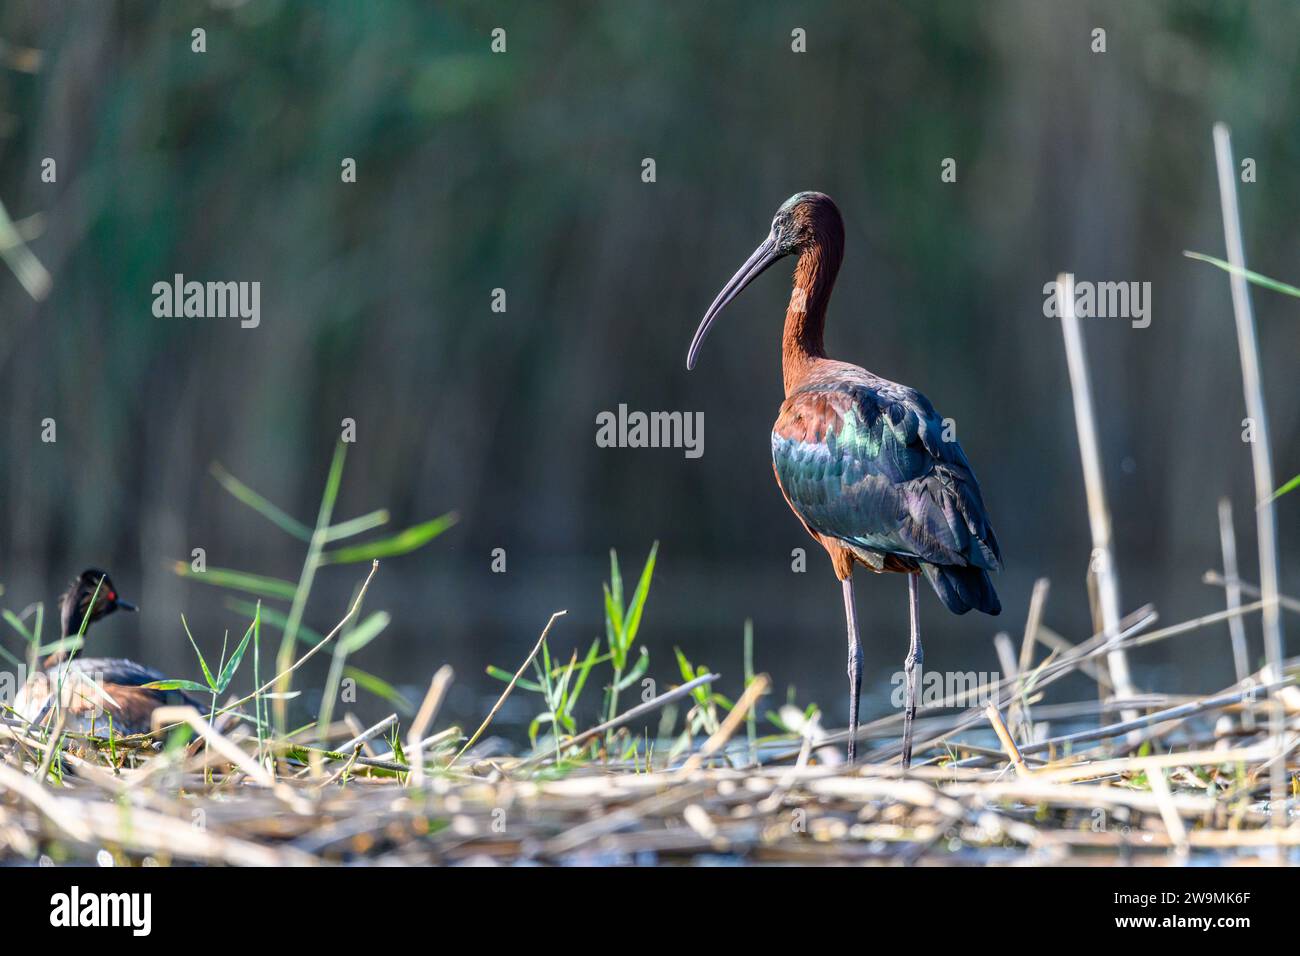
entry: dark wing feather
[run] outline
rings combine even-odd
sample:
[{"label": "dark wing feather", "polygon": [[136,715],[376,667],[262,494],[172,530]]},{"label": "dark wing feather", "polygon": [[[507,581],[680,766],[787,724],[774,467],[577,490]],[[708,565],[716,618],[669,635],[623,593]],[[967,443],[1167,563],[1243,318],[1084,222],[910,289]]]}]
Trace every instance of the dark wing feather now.
[{"label": "dark wing feather", "polygon": [[[85,726],[79,728],[65,723],[65,729],[89,732],[92,728],[101,733],[107,729],[107,719],[98,712],[102,709],[112,710],[115,730],[128,735],[148,732],[152,712],[158,705],[187,704],[203,710],[194,699],[182,691],[145,689],[139,685],[167,679],[161,672],[124,658],[77,658],[46,673],[52,687],[60,686],[59,669],[66,668],[99,683],[112,705],[91,691],[75,691],[69,695],[69,719],[79,718]],[[40,724],[54,704],[52,693],[36,715],[35,722]]]},{"label": "dark wing feather", "polygon": [[[842,363],[827,363],[828,369],[788,397],[771,437],[776,474],[788,501],[810,529],[859,549],[916,561],[925,571],[946,604],[960,612],[972,607],[989,610],[997,602],[984,572],[1001,568],[1000,552],[974,473],[954,436],[945,442],[945,422],[921,393]],[[926,564],[941,572],[936,578]]]},{"label": "dark wing feather", "polygon": [[124,658],[74,658],[67,666],[93,677],[97,677],[106,682],[129,686],[135,686],[165,679],[164,675],[153,669]]}]

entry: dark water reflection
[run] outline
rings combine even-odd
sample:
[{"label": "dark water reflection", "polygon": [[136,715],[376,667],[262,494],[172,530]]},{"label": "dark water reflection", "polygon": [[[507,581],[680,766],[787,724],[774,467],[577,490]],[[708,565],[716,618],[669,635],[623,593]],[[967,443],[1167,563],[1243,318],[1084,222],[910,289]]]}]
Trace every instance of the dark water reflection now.
[{"label": "dark water reflection", "polygon": [[[600,585],[609,572],[600,560],[538,559],[513,562],[505,575],[444,563],[418,574],[391,561],[375,580],[365,609],[387,609],[394,619],[386,633],[356,656],[352,662],[397,685],[418,704],[436,667],[449,662],[457,676],[440,719],[476,724],[504,685],[483,673],[489,663],[513,671],[531,648],[550,611],[568,608],[551,633],[552,654],[567,658],[574,648],[583,652],[604,629]],[[825,723],[842,726],[847,718],[844,631],[838,584],[820,556],[813,554],[808,572],[797,574],[740,562],[725,573],[674,555],[662,556],[637,642],[651,651],[649,674],[661,690],[681,680],[672,648],[723,675],[717,689],[733,698],[743,687],[743,619],[754,619],[756,669],[772,676],[775,691],[768,704],[781,703],[790,691],[801,706],[816,701],[826,713]],[[998,579],[1005,609],[1000,617],[948,615],[927,588],[923,593],[922,622],[927,671],[999,672],[992,636],[1005,629],[1019,647],[1033,577],[1011,570]],[[900,576],[857,576],[858,611],[865,644],[864,718],[887,714],[894,675],[900,672],[907,645],[906,587]],[[1143,690],[1185,693],[1212,692],[1234,680],[1226,625],[1217,625],[1136,651],[1131,662]],[[1222,609],[1223,592],[1198,583],[1203,566],[1170,566],[1126,573],[1122,580],[1125,610],[1152,601],[1166,624]],[[1056,568],[1044,623],[1074,642],[1088,636],[1086,597],[1081,575]],[[345,610],[357,569],[327,569],[308,617],[322,630]],[[241,625],[213,590],[186,583],[179,592],[189,621],[221,621],[233,631]],[[541,708],[535,695],[517,692],[498,716],[497,730],[517,729]],[[195,668],[186,646],[173,642],[150,642],[164,665],[187,675]],[[1095,687],[1085,677],[1071,677],[1052,687],[1050,700],[1095,699]],[[363,719],[383,717],[389,706],[361,689],[353,710]],[[594,677],[579,705],[579,724],[595,721],[600,689]],[[306,667],[303,688],[320,688],[326,664],[323,656]],[[129,640],[127,621],[104,622],[105,641]],[[205,648],[220,644],[212,625],[196,629]],[[1246,622],[1253,656],[1261,653],[1255,617]],[[152,629],[166,605],[142,613],[141,624]],[[639,559],[625,562],[625,578],[639,571]],[[303,699],[309,707],[320,692],[309,689]]]},{"label": "dark water reflection", "polygon": [[[487,563],[443,559],[386,562],[375,579],[364,609],[390,611],[392,625],[350,661],[392,683],[418,704],[435,669],[447,662],[457,675],[438,722],[476,726],[504,686],[483,672],[488,663],[513,671],[529,652],[551,611],[568,608],[551,633],[552,654],[566,658],[604,634],[601,584],[609,575],[602,558],[512,558],[507,574],[491,574]],[[681,681],[673,649],[723,675],[717,689],[733,699],[743,687],[743,620],[754,619],[755,668],[772,676],[774,691],[764,706],[775,709],[790,693],[800,706],[819,703],[828,725],[843,726],[847,718],[844,629],[838,584],[821,554],[810,553],[807,573],[792,573],[785,562],[734,561],[723,572],[713,561],[692,560],[664,549],[637,641],[651,651],[650,676],[661,691]],[[237,637],[247,622],[224,605],[225,593],[160,572],[138,585],[123,573],[118,586],[139,598],[142,614],[106,619],[91,636],[93,653],[133,655],[175,676],[198,678],[198,668],[178,621],[182,611],[209,658],[220,652],[222,629]],[[927,671],[999,672],[992,636],[1004,629],[1019,648],[1033,576],[1013,568],[997,579],[1005,610],[1000,617],[948,615],[930,591],[923,588],[922,623]],[[859,619],[865,646],[863,719],[886,714],[907,646],[906,586],[900,577],[861,574],[856,580]],[[1234,681],[1227,629],[1222,623],[1139,650],[1130,659],[1140,690],[1208,694]],[[1222,609],[1223,592],[1198,583],[1206,567],[1189,563],[1122,571],[1123,604],[1126,611],[1151,601],[1165,625]],[[1086,592],[1078,569],[1045,568],[1053,583],[1044,623],[1073,642],[1088,637]],[[311,626],[324,631],[344,613],[363,570],[356,566],[323,570],[306,617]],[[540,706],[537,696],[517,691],[499,714],[493,729],[517,738]],[[323,653],[300,671],[302,718],[314,714],[329,658]],[[1052,686],[1049,701],[1095,700],[1096,686],[1080,675]],[[581,726],[596,722],[602,683],[609,671],[600,669],[589,684],[575,714]],[[392,707],[360,688],[356,702],[336,709],[377,721]],[[1257,616],[1246,619],[1253,662],[1262,654]],[[267,629],[262,654],[264,674],[272,661],[279,634]],[[634,579],[642,557],[624,558],[624,577]],[[21,608],[23,591],[12,586],[2,603]],[[253,681],[247,664],[236,686]],[[629,689],[622,699],[633,702],[638,694]]]}]

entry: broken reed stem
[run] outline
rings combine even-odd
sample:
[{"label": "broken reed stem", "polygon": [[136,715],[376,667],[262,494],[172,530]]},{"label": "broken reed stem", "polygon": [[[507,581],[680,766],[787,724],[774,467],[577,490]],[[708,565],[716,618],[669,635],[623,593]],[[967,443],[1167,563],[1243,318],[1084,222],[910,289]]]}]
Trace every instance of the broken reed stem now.
[{"label": "broken reed stem", "polygon": [[[1058,275],[1056,291],[1063,331],[1083,470],[1093,548],[1089,565],[1096,578],[1097,596],[1107,641],[1112,644],[1118,639],[1120,614],[1119,590],[1112,549],[1112,524],[1106,501],[1089,374],[1079,321],[1074,308],[1074,276],[1068,272]],[[1125,651],[1115,647],[1106,656],[1117,698],[1135,697]]]},{"label": "broken reed stem", "polygon": [[[1122,648],[1143,646],[1196,630],[1225,620],[1234,615],[1243,615],[1261,610],[1265,602],[1258,601],[1233,611],[1216,612],[1145,634],[1139,633],[1156,620],[1157,616],[1148,605],[1121,620],[1118,645]],[[1039,665],[1035,679],[1035,691],[1040,690],[1082,667],[1084,663],[1109,653],[1111,649],[1102,633],[1097,633],[1054,661],[1045,661]],[[913,753],[919,753],[978,723],[984,714],[983,708],[975,706],[954,717],[948,729],[916,744]],[[1000,681],[981,683],[974,692],[978,696],[994,695],[995,705],[1008,699],[1012,680],[1005,678]],[[900,748],[897,744],[890,744],[870,752],[864,759],[868,762],[888,759]],[[860,736],[898,722],[901,716],[878,719],[860,729]],[[838,732],[821,741],[821,745],[839,743],[847,739],[847,732]],[[1129,705],[1121,714],[1133,714],[1133,721],[1141,720]],[[1128,739],[1135,745],[1140,741],[1136,730]],[[1120,698],[1116,701],[1138,700],[1142,698]],[[943,706],[955,706],[946,698]],[[928,706],[926,713],[941,708]],[[1034,745],[1026,750],[1036,750],[1040,745]]]},{"label": "broken reed stem", "polygon": [[[1040,625],[1036,637],[1037,641],[1057,654],[1065,655],[1071,653],[1076,646],[1045,625]],[[1097,667],[1090,661],[1080,661],[1080,670],[1098,685],[1099,695],[1103,699],[1113,693],[1113,687],[1104,667]]]},{"label": "broken reed stem", "polygon": [[1095,729],[1060,736],[1026,746],[1022,753],[1039,753],[1071,745],[1132,733],[1141,729],[1172,720],[1179,720],[1205,712],[1228,706],[1261,694],[1270,694],[1274,691],[1293,684],[1295,680],[1288,679],[1264,685],[1252,685],[1241,690],[1233,690],[1211,697],[1179,705],[1130,720],[1125,720]]},{"label": "broken reed stem", "polygon": [[170,720],[172,726],[185,724],[192,728],[212,749],[251,778],[264,787],[298,814],[311,814],[312,804],[296,793],[289,786],[274,779],[266,768],[229,739],[220,733],[190,705],[177,706],[162,706],[155,709],[151,716],[151,722],[155,731]]},{"label": "broken reed stem", "polygon": [[440,707],[445,694],[453,679],[454,672],[450,665],[443,664],[434,675],[425,697],[407,735],[407,758],[413,769],[408,781],[413,786],[421,786],[424,780],[423,755],[423,740],[426,729],[431,725]]},{"label": "broken reed stem", "polygon": [[[914,754],[918,754],[926,748],[945,741],[954,734],[969,728],[983,719],[983,707],[980,702],[991,697],[1000,705],[1013,683],[1013,678],[1004,677],[996,681],[981,682],[972,689],[959,694],[947,694],[940,703],[918,709],[918,717],[927,716],[940,709],[964,708],[963,712],[950,718],[950,726],[943,732],[920,741],[914,747]],[[1035,681],[1035,691],[1039,690],[1073,672],[1076,668],[1081,669],[1106,651],[1104,633],[1098,632],[1058,656],[1055,660],[1048,658],[1038,665]],[[1128,642],[1158,618],[1149,604],[1133,612],[1121,621],[1120,642]],[[902,713],[898,713],[869,722],[859,729],[859,739],[864,739],[872,733],[896,726],[902,722]],[[902,748],[894,743],[869,752],[863,759],[864,763],[887,760]],[[849,731],[837,731],[818,741],[816,746],[829,746],[846,742]],[[774,758],[778,760],[795,756],[792,751]],[[1246,614],[1252,608],[1248,606],[1241,611]]]},{"label": "broken reed stem", "polygon": [[994,637],[995,653],[998,659],[999,665],[1004,675],[1014,680],[1020,676],[1020,669],[1018,665],[1014,646],[1009,635],[1005,632],[998,632]]},{"label": "broken reed stem", "polygon": [[466,742],[449,763],[448,767],[454,765],[459,759],[480,737],[506,700],[525,670],[540,650],[553,624],[557,618],[566,614],[568,610],[561,610],[553,613],[543,629],[537,642],[530,653],[520,666],[480,726]]},{"label": "broken reed stem", "polygon": [[1047,604],[1050,581],[1046,578],[1039,578],[1034,583],[1034,592],[1030,597],[1030,610],[1024,619],[1024,635],[1021,640],[1021,656],[1014,671],[1017,676],[1017,695],[1013,698],[1006,714],[1009,723],[1020,731],[1023,740],[1034,742],[1034,719],[1030,714],[1030,683],[1024,678],[1034,666],[1034,648],[1043,619],[1043,607]]},{"label": "broken reed stem", "polygon": [[765,673],[755,677],[723,721],[716,732],[707,739],[704,745],[683,763],[680,771],[687,772],[702,766],[703,761],[722,748],[735,732],[756,704],[759,698],[766,693],[770,685],[770,679]]},{"label": "broken reed stem", "polygon": [[[1250,448],[1254,483],[1261,596],[1267,604],[1261,616],[1266,660],[1274,677],[1279,677],[1284,650],[1280,610],[1277,604],[1279,572],[1276,537],[1276,516],[1272,496],[1274,487],[1268,427],[1255,325],[1248,286],[1244,274],[1246,264],[1236,189],[1236,173],[1228,127],[1220,121],[1212,127],[1227,258],[1234,268],[1229,277],[1241,364],[1246,412],[1254,427]],[[1279,761],[1272,768],[1270,789],[1276,827],[1284,825],[1283,802],[1286,793],[1284,768]],[[1279,707],[1270,709],[1270,735],[1280,741],[1283,722]]]},{"label": "broken reed stem", "polygon": [[[1233,611],[1241,606],[1241,589],[1238,572],[1235,532],[1230,498],[1222,497],[1218,503],[1219,531],[1224,571],[1227,608]],[[1235,669],[1238,681],[1244,680],[1249,672],[1248,656],[1244,624],[1240,616],[1233,616],[1228,622]]]},{"label": "broken reed stem", "polygon": [[985,712],[1004,750],[1016,769],[1018,777],[1029,777],[1032,773],[1026,765],[1019,749],[1007,729],[998,710],[993,704],[989,703],[986,708]]},{"label": "broken reed stem", "polygon": [[1034,648],[1037,641],[1050,584],[1048,578],[1039,578],[1034,583],[1017,665],[1017,695],[1011,702],[1008,711],[1008,722],[1012,728],[1019,728],[1022,738],[1029,742],[1033,741],[1033,727],[1028,702],[1028,683],[1023,676],[1031,672]]},{"label": "broken reed stem", "polygon": [[1033,651],[1041,625],[1046,599],[1050,589],[1050,580],[1044,577],[1036,580],[1033,588],[1020,654],[1019,669],[1022,673],[1028,671],[1032,665]]},{"label": "broken reed stem", "polygon": [[25,244],[24,238],[11,219],[4,205],[0,202],[0,259],[4,260],[32,299],[39,302],[47,297],[52,287],[52,278],[47,270]]},{"label": "broken reed stem", "polygon": [[1212,612],[1195,618],[1146,633],[1132,636],[1124,642],[1128,647],[1136,647],[1158,642],[1173,636],[1227,620],[1232,617],[1263,610],[1266,604],[1263,600],[1244,605],[1233,611]]},{"label": "broken reed stem", "polygon": [[[1280,607],[1300,614],[1300,600],[1280,593],[1277,600]],[[1205,573],[1202,579],[1204,583],[1224,587],[1228,586],[1228,580],[1216,571],[1210,570]],[[1259,589],[1249,582],[1239,579],[1235,582],[1241,592],[1250,597],[1257,598],[1262,594]]]},{"label": "broken reed stem", "polygon": [[397,724],[398,720],[397,714],[393,713],[376,724],[338,746],[338,752],[346,754],[353,750],[358,750],[365,744]]}]

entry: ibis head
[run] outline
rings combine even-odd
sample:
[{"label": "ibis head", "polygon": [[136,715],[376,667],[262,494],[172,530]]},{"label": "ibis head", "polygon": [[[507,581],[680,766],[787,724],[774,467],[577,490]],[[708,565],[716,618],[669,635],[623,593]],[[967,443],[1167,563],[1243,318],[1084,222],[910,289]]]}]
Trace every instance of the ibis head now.
[{"label": "ibis head", "polygon": [[790,255],[800,256],[825,249],[842,250],[844,235],[843,221],[837,207],[830,197],[820,192],[807,191],[794,194],[780,206],[775,215],[768,235],[720,291],[706,312],[694,336],[688,352],[687,363],[688,371],[694,368],[702,344],[718,315],[747,286],[777,260]]}]

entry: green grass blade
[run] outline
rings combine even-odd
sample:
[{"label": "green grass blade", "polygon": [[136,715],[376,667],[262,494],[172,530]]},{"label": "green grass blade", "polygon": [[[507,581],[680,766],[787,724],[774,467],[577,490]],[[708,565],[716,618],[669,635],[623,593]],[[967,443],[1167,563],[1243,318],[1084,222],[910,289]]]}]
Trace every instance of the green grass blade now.
[{"label": "green grass blade", "polygon": [[[343,674],[371,693],[393,703],[405,715],[413,712],[412,703],[390,684],[367,671],[349,665],[343,669]],[[263,607],[259,624],[266,624],[282,632],[290,619],[272,607]],[[298,628],[298,643],[310,646],[321,643],[325,635],[304,625]],[[226,602],[226,606],[242,614],[252,614],[257,607],[249,601],[240,601],[235,598]],[[274,700],[267,692],[262,697]]]},{"label": "green grass blade", "polygon": [[538,672],[548,703],[554,696],[554,686],[551,674],[552,664],[549,651],[549,642],[543,639],[541,647],[542,659],[542,666]]},{"label": "green grass blade", "polygon": [[1300,487],[1300,474],[1298,474],[1273,493],[1269,500],[1272,501],[1277,499]]},{"label": "green grass blade", "polygon": [[184,615],[182,613],[181,618],[184,629],[190,642],[198,657],[205,678],[209,686],[208,690],[217,691],[217,684],[202,654],[192,636],[189,629]]},{"label": "green grass blade", "polygon": [[454,512],[450,512],[439,517],[404,530],[393,536],[368,543],[326,552],[321,555],[321,562],[334,564],[362,562],[402,555],[418,549],[441,534],[457,522],[459,516]]},{"label": "green grass blade", "polygon": [[[276,690],[282,692],[290,689],[292,677],[289,671],[293,649],[317,572],[321,564],[325,528],[329,527],[340,486],[348,447],[348,443],[341,440],[336,443],[325,487],[323,491],[315,523],[291,603],[286,624],[283,630],[275,661],[276,672],[283,676],[277,677]],[[281,733],[286,729],[288,709],[278,701],[273,708],[274,725]]]},{"label": "green grass blade", "polygon": [[143,688],[154,690],[175,690],[190,691],[207,694],[213,693],[211,688],[190,680],[178,679],[165,679],[167,680],[154,681],[139,685]]},{"label": "green grass blade", "polygon": [[338,540],[356,535],[383,525],[389,521],[389,512],[385,509],[381,509],[362,516],[330,526],[325,530],[325,540],[330,541]]},{"label": "green grass blade", "polygon": [[256,692],[256,688],[260,688],[262,684],[260,673],[260,626],[261,602],[258,600],[254,614],[253,663],[254,701],[254,721],[256,726],[258,743],[257,755],[258,763],[262,761],[263,750],[265,745],[264,704],[262,696]]},{"label": "green grass blade", "polygon": [[391,617],[388,612],[380,611],[371,614],[359,624],[340,642],[339,646],[346,655],[351,655],[359,651],[367,645],[387,627],[391,621]]},{"label": "green grass blade", "polygon": [[1300,288],[1246,269],[1243,269],[1223,260],[1203,254],[1189,251],[1183,251],[1186,257],[1214,265],[1230,273],[1240,275],[1252,283],[1268,289],[1294,297],[1300,298]]},{"label": "green grass blade", "polygon": [[210,472],[220,485],[235,498],[260,514],[281,529],[303,541],[310,541],[312,532],[309,527],[291,516],[233,476],[219,462],[213,462],[210,468]]},{"label": "green grass blade", "polygon": [[[409,700],[389,683],[362,669],[349,665],[344,670],[344,676],[351,677],[358,685],[395,705],[404,714],[411,714],[414,709]],[[261,607],[259,625],[265,624],[283,632],[287,620],[286,615],[272,608]],[[320,643],[324,636],[320,633],[304,625],[299,627],[297,637],[299,643],[310,646]],[[227,606],[240,613],[253,614],[257,608],[255,604],[237,599],[226,601]],[[265,699],[275,699],[270,693],[261,695]]]},{"label": "green grass blade", "polygon": [[[486,672],[489,676],[507,683],[514,679],[514,674],[493,665],[487,665]],[[515,684],[520,688],[535,693],[543,693],[543,688],[541,684],[526,678],[520,677]]]},{"label": "green grass blade", "polygon": [[576,680],[566,706],[564,716],[570,716],[576,703],[582,692],[591,670],[597,662],[600,642],[598,637],[593,642],[586,657],[579,666]]},{"label": "green grass blade", "polygon": [[36,649],[37,656],[46,656],[60,652],[72,652],[81,649],[86,642],[83,636],[63,638],[40,647]]},{"label": "green grass blade", "polygon": [[656,561],[658,545],[656,540],[651,549],[627,612],[624,642],[624,647],[630,647],[636,637],[650,586]]},{"label": "green grass blade", "polygon": [[36,638],[24,625],[21,619],[10,610],[6,609],[1,612],[4,619],[28,644],[32,644],[36,643]]},{"label": "green grass blade", "polygon": [[567,711],[569,685],[577,665],[577,653],[576,648],[568,665],[564,667],[556,687],[557,717]]},{"label": "green grass blade", "polygon": [[694,668],[679,647],[674,647],[675,656],[678,663],[680,672],[685,682],[689,682],[695,679],[696,676]]},{"label": "green grass blade", "polygon": [[615,667],[620,670],[625,666],[626,658],[626,649],[622,638],[624,630],[623,614],[621,605],[614,597],[608,585],[603,585],[605,612],[606,636],[612,659]]},{"label": "green grass blade", "polygon": [[621,574],[616,551],[612,548],[610,552],[611,571],[610,590],[614,600],[620,609],[624,608],[623,597],[623,586]]},{"label": "green grass blade", "polygon": [[[272,626],[278,630],[283,631],[287,623],[287,616],[282,612],[270,607],[260,607],[260,623]],[[258,605],[253,602],[232,598],[226,601],[226,606],[239,613],[249,615],[256,613]],[[304,625],[299,628],[299,641],[307,645],[313,645],[318,643],[323,639],[324,635]]]},{"label": "green grass blade", "polygon": [[195,571],[189,563],[178,561],[173,566],[174,574],[214,586],[227,588],[266,597],[290,600],[295,596],[295,585],[287,580],[228,569],[220,568],[210,568],[201,572]]},{"label": "green grass blade", "polygon": [[218,681],[217,693],[224,693],[236,673],[252,637],[256,623],[256,618],[249,626],[244,636],[234,652],[222,668]]},{"label": "green grass blade", "polygon": [[642,647],[640,656],[637,661],[622,680],[619,681],[616,686],[617,690],[621,691],[626,689],[635,683],[646,673],[649,663],[649,654],[645,647]]},{"label": "green grass blade", "polygon": [[394,705],[404,715],[414,714],[414,706],[402,693],[390,684],[378,677],[363,670],[349,665],[344,668],[344,676],[353,679],[357,685]]}]

